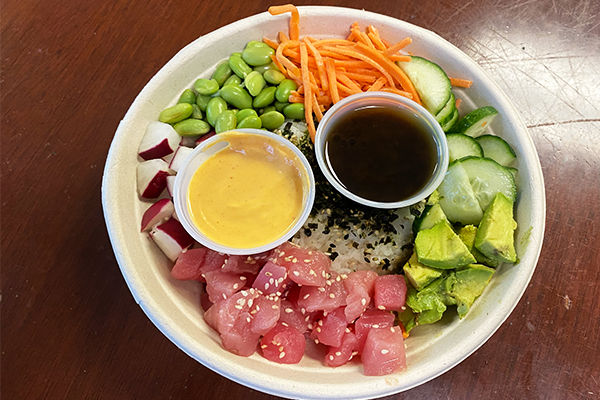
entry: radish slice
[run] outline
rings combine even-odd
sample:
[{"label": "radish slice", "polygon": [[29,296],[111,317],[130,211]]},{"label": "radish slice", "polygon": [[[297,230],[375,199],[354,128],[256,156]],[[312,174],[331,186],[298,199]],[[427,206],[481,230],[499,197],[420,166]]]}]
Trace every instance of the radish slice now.
[{"label": "radish slice", "polygon": [[138,151],[139,155],[145,160],[155,159],[164,157],[174,152],[177,148],[181,139],[179,135],[171,125],[157,121],[153,121],[149,123],[144,136],[140,144]]},{"label": "radish slice", "polygon": [[159,197],[166,187],[166,178],[170,175],[168,171],[168,164],[161,159],[152,159],[138,164],[137,169],[137,184],[138,192],[141,197],[150,199]]},{"label": "radish slice", "polygon": [[174,187],[176,176],[172,175],[166,177],[166,185],[168,193],[170,197],[173,197]]},{"label": "radish slice", "polygon": [[144,214],[142,218],[141,228],[141,232],[148,231],[161,222],[165,221],[173,215],[174,211],[174,206],[171,200],[166,198],[158,201],[148,208]]},{"label": "radish slice", "polygon": [[183,146],[179,146],[176,151],[169,165],[170,169],[176,172],[179,170],[193,150],[192,148]]},{"label": "radish slice", "polygon": [[183,138],[182,136],[179,145],[180,146],[185,147],[192,148],[196,146],[196,142],[198,139],[198,137],[196,136],[192,137],[184,136]]},{"label": "radish slice", "polygon": [[214,131],[210,131],[212,132],[208,132],[208,133],[201,136],[195,140],[195,145],[197,145],[210,138],[215,135],[216,135],[216,132]]},{"label": "radish slice", "polygon": [[150,236],[167,257],[172,261],[176,260],[183,250],[191,246],[194,242],[193,238],[186,232],[180,222],[173,218],[171,218],[163,223],[158,225],[150,232]]}]

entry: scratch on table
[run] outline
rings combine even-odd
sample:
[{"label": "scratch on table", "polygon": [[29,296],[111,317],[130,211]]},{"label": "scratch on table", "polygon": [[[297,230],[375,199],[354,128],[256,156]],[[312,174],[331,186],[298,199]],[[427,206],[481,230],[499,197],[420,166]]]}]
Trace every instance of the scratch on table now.
[{"label": "scratch on table", "polygon": [[559,121],[540,123],[531,125],[527,125],[527,128],[535,128],[548,126],[559,125],[567,124],[580,123],[596,122],[600,122],[600,118],[588,119],[587,119],[583,118],[585,119],[580,119],[564,121]]}]

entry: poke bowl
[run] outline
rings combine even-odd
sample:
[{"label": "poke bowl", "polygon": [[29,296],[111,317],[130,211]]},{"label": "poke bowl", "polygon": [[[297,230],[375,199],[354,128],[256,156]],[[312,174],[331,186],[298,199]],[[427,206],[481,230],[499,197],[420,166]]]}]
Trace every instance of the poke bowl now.
[{"label": "poke bowl", "polygon": [[196,281],[181,281],[170,275],[174,264],[139,225],[152,203],[141,198],[136,185],[136,170],[140,163],[139,148],[147,127],[164,110],[177,103],[182,91],[191,87],[198,78],[209,78],[218,64],[232,53],[242,51],[249,41],[277,37],[279,31],[288,32],[289,15],[274,16],[266,12],[239,21],[201,37],[184,48],[153,77],[139,94],[120,123],[110,148],[103,176],[102,202],[109,235],[120,269],[135,300],[158,329],[184,352],[205,366],[238,383],[263,392],[287,398],[320,399],[359,399],[376,398],[401,392],[422,384],[451,369],[483,345],[508,317],[519,301],[533,274],[542,245],[545,215],[544,187],[540,164],[533,142],[516,110],[498,86],[467,56],[454,46],[430,31],[390,17],[365,11],[335,7],[300,7],[300,34],[318,38],[346,38],[352,24],[356,22],[361,26],[374,25],[392,44],[411,36],[410,52],[439,64],[449,76],[468,78],[474,82],[470,88],[453,88],[454,95],[462,101],[461,110],[465,113],[484,105],[494,106],[499,115],[491,124],[491,131],[510,143],[516,156],[518,194],[515,201],[514,218],[517,223],[514,240],[518,262],[500,264],[488,285],[463,319],[447,313],[438,323],[416,327],[405,340],[406,369],[383,376],[365,376],[361,362],[351,362],[336,368],[324,366],[322,351],[310,340],[300,362],[296,364],[280,364],[269,361],[258,353],[245,357],[231,353],[224,348],[218,333],[206,323],[200,302],[201,286]]}]

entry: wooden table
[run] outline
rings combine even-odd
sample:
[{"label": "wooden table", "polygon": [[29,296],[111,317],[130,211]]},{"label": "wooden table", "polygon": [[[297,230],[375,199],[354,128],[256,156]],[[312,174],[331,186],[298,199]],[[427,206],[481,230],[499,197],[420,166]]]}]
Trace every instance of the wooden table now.
[{"label": "wooden table", "polygon": [[[173,2],[151,0],[107,1],[8,0],[2,4],[2,127],[2,232],[2,399],[268,399],[273,397],[246,388],[221,377],[184,354],[155,328],[132,298],[113,255],[102,214],[100,190],[104,162],[117,125],[142,87],[177,51],[197,37],[239,19],[267,10],[269,1]],[[463,50],[487,71],[515,103],[537,147],[545,178],[547,202],[546,236],[537,269],[523,298],[509,318],[484,346],[443,376],[391,399],[481,398],[554,399],[599,398],[600,389],[600,121],[600,1],[511,0],[500,1],[351,1],[343,2],[346,7],[361,8],[402,19],[434,31]],[[315,4],[340,5],[337,1],[298,1],[296,5]]]}]

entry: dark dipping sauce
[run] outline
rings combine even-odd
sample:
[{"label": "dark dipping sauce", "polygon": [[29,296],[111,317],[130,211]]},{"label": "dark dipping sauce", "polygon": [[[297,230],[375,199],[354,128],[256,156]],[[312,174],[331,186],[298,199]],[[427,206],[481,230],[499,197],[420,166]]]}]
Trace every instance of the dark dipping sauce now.
[{"label": "dark dipping sauce", "polygon": [[436,143],[426,122],[420,119],[411,110],[390,106],[370,106],[351,111],[341,117],[331,128],[325,144],[325,158],[329,168],[337,181],[349,191],[364,199],[380,202],[396,202],[408,199],[419,192],[429,182],[435,171],[438,159],[438,153]]}]

